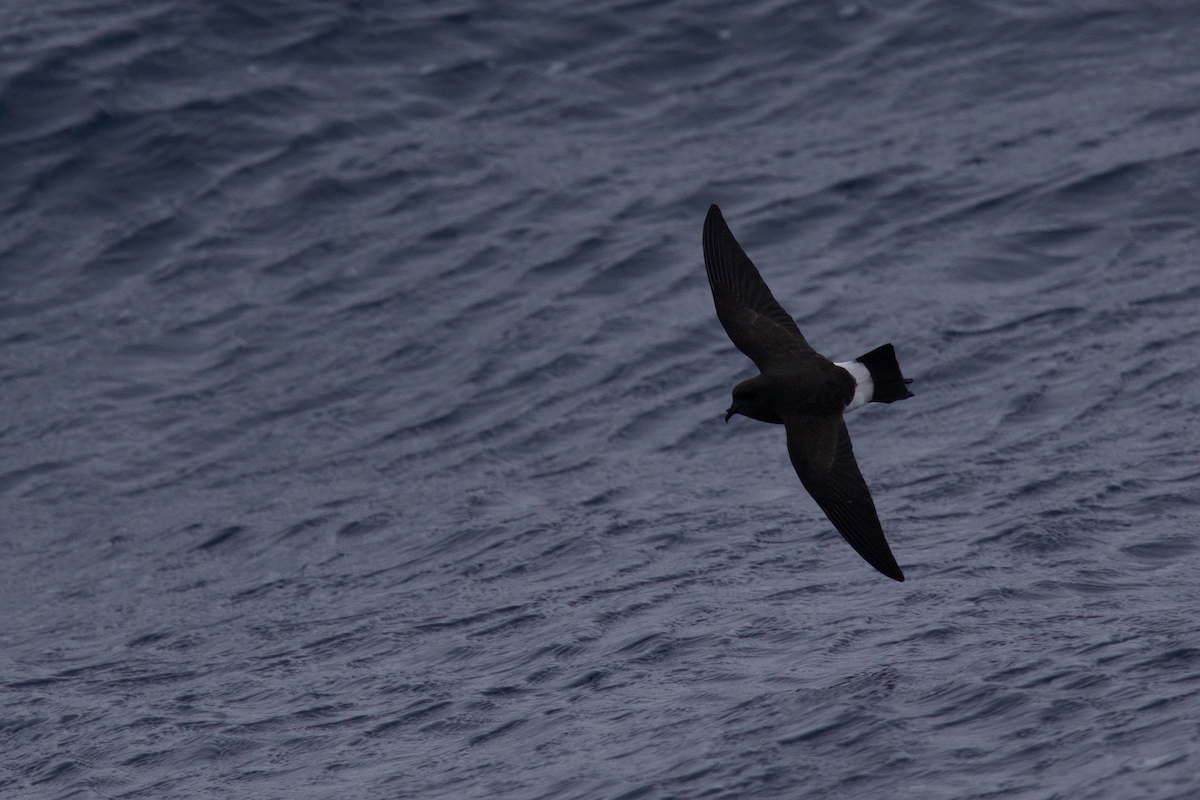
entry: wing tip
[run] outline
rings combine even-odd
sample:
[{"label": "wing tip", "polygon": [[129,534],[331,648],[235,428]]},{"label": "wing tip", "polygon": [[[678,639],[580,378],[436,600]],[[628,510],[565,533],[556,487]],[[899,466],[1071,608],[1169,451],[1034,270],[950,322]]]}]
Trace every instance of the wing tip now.
[{"label": "wing tip", "polygon": [[878,572],[898,582],[905,582],[905,577],[875,519],[875,531],[865,531],[837,513],[831,514],[826,509],[826,514],[834,526],[860,557]]},{"label": "wing tip", "polygon": [[723,226],[727,229],[722,213],[719,207],[714,202],[710,207],[704,223],[704,237],[707,243],[716,233]]},{"label": "wing tip", "polygon": [[874,568],[880,573],[898,582],[904,582],[906,578],[891,552],[885,540],[883,540],[883,552],[877,550],[869,554],[855,546],[855,550]]}]

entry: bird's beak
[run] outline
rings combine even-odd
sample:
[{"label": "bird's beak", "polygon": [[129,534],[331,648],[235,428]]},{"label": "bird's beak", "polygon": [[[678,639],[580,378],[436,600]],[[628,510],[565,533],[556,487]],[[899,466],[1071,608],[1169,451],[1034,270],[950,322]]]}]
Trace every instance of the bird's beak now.
[{"label": "bird's beak", "polygon": [[727,411],[725,417],[725,422],[728,423],[730,419],[734,414],[738,413],[736,406],[731,406]]}]

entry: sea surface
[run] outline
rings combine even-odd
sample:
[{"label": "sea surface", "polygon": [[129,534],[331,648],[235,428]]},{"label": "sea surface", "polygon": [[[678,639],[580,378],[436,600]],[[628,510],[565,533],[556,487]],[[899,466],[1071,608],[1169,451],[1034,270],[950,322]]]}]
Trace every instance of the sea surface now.
[{"label": "sea surface", "polygon": [[[912,799],[1200,798],[1200,5],[1193,0],[487,1],[11,0],[0,7],[0,795],[9,798],[483,799],[873,798]],[[916,397],[848,415],[857,456],[907,582],[888,581],[851,551],[797,481],[779,427],[723,416],[733,384],[756,373],[718,325],[702,265],[700,226],[714,201],[812,345],[839,361],[892,341]]]}]

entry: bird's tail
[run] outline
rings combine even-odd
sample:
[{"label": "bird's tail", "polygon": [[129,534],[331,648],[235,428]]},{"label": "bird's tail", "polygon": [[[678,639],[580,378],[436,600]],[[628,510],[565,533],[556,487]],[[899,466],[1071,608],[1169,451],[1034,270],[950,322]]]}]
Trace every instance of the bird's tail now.
[{"label": "bird's tail", "polygon": [[896,358],[893,345],[889,343],[875,349],[857,358],[856,361],[861,363],[869,370],[873,384],[872,402],[888,403],[912,397],[913,393],[907,387],[913,380],[903,376]]}]

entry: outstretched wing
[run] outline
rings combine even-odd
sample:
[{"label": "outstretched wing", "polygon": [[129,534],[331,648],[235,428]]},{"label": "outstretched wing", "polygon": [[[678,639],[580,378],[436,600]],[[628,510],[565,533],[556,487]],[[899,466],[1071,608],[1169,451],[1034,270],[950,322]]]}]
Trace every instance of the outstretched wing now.
[{"label": "outstretched wing", "polygon": [[802,483],[839,532],[866,561],[883,574],[898,581],[904,581],[904,576],[893,555],[885,538],[868,488],[856,462],[845,422],[840,414],[835,416],[811,417],[795,417],[785,420],[789,455]]},{"label": "outstretched wing", "polygon": [[756,268],[737,242],[727,225],[718,207],[714,204],[710,208],[703,228],[703,249],[707,274],[719,319],[735,346],[754,361],[762,372],[770,366],[781,366],[800,358],[820,357],[806,341],[794,321],[775,299]]}]

